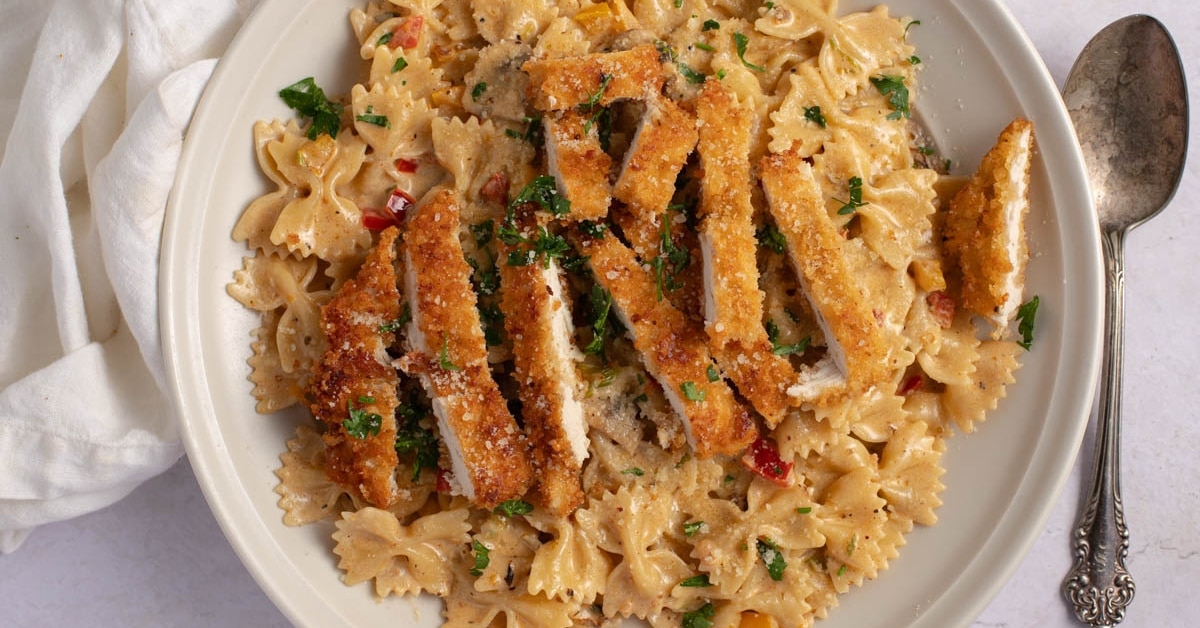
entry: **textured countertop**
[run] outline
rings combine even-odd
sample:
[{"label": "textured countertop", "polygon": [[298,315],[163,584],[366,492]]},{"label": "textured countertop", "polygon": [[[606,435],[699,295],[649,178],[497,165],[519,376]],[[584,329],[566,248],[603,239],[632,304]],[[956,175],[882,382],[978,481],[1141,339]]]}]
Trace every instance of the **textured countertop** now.
[{"label": "textured countertop", "polygon": [[[1192,451],[1200,441],[1200,388],[1193,377],[1200,372],[1200,341],[1192,311],[1200,287],[1200,142],[1193,141],[1184,184],[1167,213],[1133,232],[1127,243],[1127,351],[1123,437],[1123,494],[1132,537],[1128,567],[1137,581],[1136,597],[1123,627],[1200,626],[1200,597],[1193,590],[1200,580],[1200,458]],[[0,556],[0,626],[283,626],[286,620],[259,589],[224,538],[185,458],[164,474],[149,481],[124,500],[103,511],[36,530],[17,553]],[[1164,22],[1176,38],[1187,66],[1193,103],[1200,102],[1200,4],[1178,0],[1006,0],[1061,86],[1074,58],[1092,34],[1111,21],[1128,14],[1149,13]],[[1075,625],[1059,593],[1059,584],[1071,561],[1068,538],[1092,456],[1090,432],[1071,475],[1039,538],[1015,573],[973,625],[977,627],[1065,627]]]}]

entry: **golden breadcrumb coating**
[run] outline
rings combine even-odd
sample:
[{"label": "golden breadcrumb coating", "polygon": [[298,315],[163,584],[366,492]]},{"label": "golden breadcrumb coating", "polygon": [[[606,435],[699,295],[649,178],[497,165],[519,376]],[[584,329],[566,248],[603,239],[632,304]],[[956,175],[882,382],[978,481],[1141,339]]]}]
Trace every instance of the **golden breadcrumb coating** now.
[{"label": "golden breadcrumb coating", "polygon": [[405,286],[412,317],[408,335],[412,350],[399,362],[404,371],[418,376],[433,402],[440,432],[450,457],[451,485],[482,508],[491,508],[504,501],[521,497],[532,481],[528,445],[491,374],[487,359],[488,353],[471,281],[472,271],[464,257],[459,237],[460,217],[458,201],[454,192],[445,189],[432,193],[428,200],[407,218],[401,246],[405,267]]},{"label": "golden breadcrumb coating", "polygon": [[750,147],[753,113],[738,103],[733,93],[716,80],[705,83],[697,104],[700,162],[704,170],[699,208],[701,248],[703,252],[706,302],[706,330],[711,348],[725,372],[772,428],[779,423],[793,402],[785,391],[798,377],[786,357],[775,355],[763,323],[764,295],[760,289],[751,189]]},{"label": "golden breadcrumb coating", "polygon": [[611,294],[614,309],[632,335],[634,347],[639,353],[648,372],[658,381],[671,404],[684,423],[689,442],[698,457],[740,453],[757,437],[757,429],[748,411],[735,398],[732,391],[721,378],[710,381],[709,370],[713,362],[702,332],[664,298],[660,298],[652,271],[638,263],[633,251],[610,234],[600,238],[578,237],[576,241],[582,253],[587,256],[596,281]]},{"label": "golden breadcrumb coating", "polygon": [[[532,264],[514,266],[501,261],[498,265],[501,281],[501,307],[505,317],[505,329],[512,340],[514,368],[513,377],[518,385],[518,396],[522,404],[522,420],[532,448],[535,492],[543,506],[556,516],[565,516],[583,503],[584,495],[581,486],[581,467],[587,453],[586,426],[582,407],[577,398],[574,348],[571,344],[570,316],[562,285],[557,279],[558,267],[552,260],[546,269],[539,260]],[[532,213],[517,209],[515,221],[520,231],[529,232],[537,227]],[[505,260],[516,248],[500,242],[498,259]]]},{"label": "golden breadcrumb coating", "polygon": [[1032,156],[1035,146],[1033,123],[1025,119],[1016,119],[1005,128],[994,147],[987,152],[974,176],[952,199],[942,228],[946,253],[961,275],[961,304],[967,311],[991,321],[994,338],[1002,338],[1021,301],[1028,250],[1025,236],[1024,221],[1029,209],[1028,193]]},{"label": "golden breadcrumb coating", "polygon": [[[761,177],[770,210],[778,229],[786,241],[789,254],[803,289],[825,333],[829,351],[845,385],[827,388],[827,393],[843,395],[864,390],[886,378],[889,372],[888,350],[882,327],[855,277],[851,273],[842,247],[844,239],[830,218],[821,192],[814,178],[811,166],[795,150],[764,157],[761,167]],[[809,394],[822,395],[821,391],[815,390]],[[800,393],[804,386],[794,389]]]},{"label": "golden breadcrumb coating", "polygon": [[[393,263],[398,229],[393,227],[384,231],[355,278],[347,281],[321,312],[321,322],[328,348],[314,368],[308,395],[312,414],[328,426],[323,438],[326,448],[327,474],[331,480],[358,492],[372,505],[385,509],[392,504],[397,493],[394,473],[398,460],[394,445],[397,430],[395,412],[399,404],[396,394],[398,378],[387,351],[396,336],[386,325],[400,317],[400,300]],[[346,428],[347,419],[357,426],[351,434]],[[366,425],[378,420],[378,431]]]},{"label": "golden breadcrumb coating", "polygon": [[572,109],[556,114],[547,114],[544,118],[547,169],[555,179],[559,190],[570,203],[571,212],[561,217],[566,220],[600,220],[608,213],[611,197],[611,185],[609,181],[612,159],[603,149],[600,143],[598,126],[588,114]]},{"label": "golden breadcrumb coating", "polygon": [[591,54],[561,59],[535,59],[527,62],[521,67],[530,77],[530,100],[535,108],[542,111],[553,111],[569,109],[583,105],[606,106],[617,100],[643,98],[661,90],[665,77],[657,49],[651,43],[623,51]]}]

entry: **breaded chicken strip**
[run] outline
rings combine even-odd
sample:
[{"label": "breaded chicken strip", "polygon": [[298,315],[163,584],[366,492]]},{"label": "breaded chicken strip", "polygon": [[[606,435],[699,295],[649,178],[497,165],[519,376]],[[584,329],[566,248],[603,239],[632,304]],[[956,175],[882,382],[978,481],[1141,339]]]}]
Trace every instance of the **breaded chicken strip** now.
[{"label": "breaded chicken strip", "polygon": [[786,357],[775,355],[763,322],[764,295],[760,289],[756,255],[757,245],[751,200],[751,171],[749,159],[753,113],[739,104],[731,91],[718,81],[708,81],[696,103],[699,122],[699,155],[705,174],[701,184],[700,215],[700,245],[704,266],[706,330],[710,346],[722,368],[741,392],[772,427],[778,424],[793,402],[786,389],[796,382],[797,374]]},{"label": "breaded chicken strip", "polygon": [[606,106],[618,100],[640,99],[660,91],[665,79],[658,52],[654,45],[646,44],[624,51],[601,53],[558,59],[535,59],[527,62],[521,67],[530,77],[530,99],[534,107],[542,111],[558,111],[583,106]]},{"label": "breaded chicken strip", "polygon": [[532,479],[528,444],[489,370],[487,349],[471,281],[472,270],[465,260],[459,238],[460,220],[459,205],[453,190],[436,190],[407,218],[401,247],[405,270],[405,291],[412,317],[407,331],[412,350],[398,362],[406,372],[418,376],[431,399],[441,435],[449,456],[451,490],[488,509],[502,502],[524,495]]},{"label": "breaded chicken strip", "polygon": [[323,438],[326,447],[327,473],[331,480],[359,492],[372,505],[386,509],[396,498],[395,469],[398,459],[394,446],[397,431],[395,412],[399,404],[396,394],[398,378],[387,351],[396,336],[388,325],[400,317],[400,300],[394,267],[396,227],[384,231],[355,278],[347,281],[321,312],[321,326],[329,347],[315,366],[309,391],[310,409],[316,418],[328,426]]},{"label": "breaded chicken strip", "polygon": [[659,295],[653,273],[638,263],[634,252],[609,233],[601,237],[580,235],[575,239],[581,252],[587,257],[596,281],[611,294],[614,311],[629,332],[646,369],[660,384],[667,399],[683,423],[687,439],[698,457],[739,453],[757,437],[757,429],[749,413],[735,398],[730,388],[718,377],[710,377],[713,362],[701,332],[681,313]]},{"label": "breaded chicken strip", "polygon": [[[542,505],[555,516],[565,516],[582,504],[584,496],[581,486],[582,463],[588,456],[587,428],[583,407],[578,398],[579,379],[575,364],[582,356],[572,342],[574,329],[558,265],[553,259],[535,260],[532,264],[512,265],[505,262],[517,248],[500,241],[498,268],[501,280],[501,307],[505,317],[505,329],[512,340],[514,363],[513,373],[522,407],[522,419],[532,447],[535,491]],[[514,223],[519,232],[530,238],[537,227],[533,212],[517,208]]]},{"label": "breaded chicken strip", "polygon": [[572,109],[558,113],[549,113],[543,118],[547,167],[562,194],[570,203],[571,211],[560,218],[571,221],[603,219],[608,212],[611,196],[611,185],[609,181],[609,172],[612,166],[612,159],[601,147],[597,125],[591,120],[590,115]]},{"label": "breaded chicken strip", "polygon": [[827,212],[821,191],[814,178],[811,167],[795,150],[764,157],[761,167],[761,179],[771,213],[780,232],[785,238],[789,255],[800,283],[826,339],[828,354],[814,366],[801,372],[799,381],[788,389],[788,394],[804,401],[820,400],[864,390],[882,381],[888,374],[888,352],[881,323],[875,316],[855,278],[850,272],[842,247],[843,237],[839,234]]},{"label": "breaded chicken strip", "polygon": [[1024,222],[1029,209],[1029,180],[1035,142],[1033,124],[1027,119],[1016,119],[1000,135],[996,144],[984,157],[978,170],[967,185],[952,198],[943,227],[945,251],[961,273],[961,305],[992,324],[992,337],[1000,340],[1004,336],[1022,300],[1025,270],[1028,258]]}]

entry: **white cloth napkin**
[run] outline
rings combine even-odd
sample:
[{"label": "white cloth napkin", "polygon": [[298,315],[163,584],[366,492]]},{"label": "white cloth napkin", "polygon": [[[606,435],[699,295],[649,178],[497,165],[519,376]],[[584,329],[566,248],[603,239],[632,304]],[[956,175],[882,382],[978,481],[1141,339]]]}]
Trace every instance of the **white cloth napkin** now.
[{"label": "white cloth napkin", "polygon": [[158,329],[157,276],[160,231],[187,124],[218,58],[256,0],[7,0],[0,4],[0,142],[4,147],[0,170],[0,328],[0,552],[14,551],[33,527],[107,507],[178,460],[183,455],[174,410],[168,397]]}]

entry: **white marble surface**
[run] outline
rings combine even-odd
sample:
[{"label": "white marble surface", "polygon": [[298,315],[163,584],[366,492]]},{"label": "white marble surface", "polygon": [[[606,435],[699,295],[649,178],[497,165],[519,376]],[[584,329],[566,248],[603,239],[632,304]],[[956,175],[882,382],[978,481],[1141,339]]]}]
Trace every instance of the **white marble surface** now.
[{"label": "white marble surface", "polygon": [[[1200,440],[1200,387],[1193,376],[1200,372],[1200,345],[1192,310],[1200,289],[1200,142],[1193,141],[1185,183],[1167,213],[1133,233],[1127,244],[1127,351],[1124,440],[1124,498],[1133,541],[1128,566],[1137,581],[1137,594],[1123,627],[1179,627],[1200,625],[1200,596],[1193,590],[1200,581],[1200,459],[1193,453]],[[17,553],[0,556],[0,626],[282,626],[288,623],[256,585],[221,534],[185,458],[165,474],[147,482],[126,499],[103,511],[36,530]],[[1114,19],[1133,13],[1153,14],[1167,25],[1180,44],[1191,83],[1192,102],[1200,104],[1200,4],[1185,0],[1007,0],[1010,7],[1040,51],[1060,85],[1076,55],[1092,34]],[[1091,454],[1091,434],[1038,542],[973,627],[1047,628],[1075,626],[1057,590],[1070,561],[1068,537]]]}]

